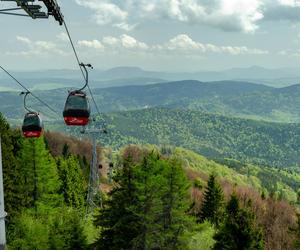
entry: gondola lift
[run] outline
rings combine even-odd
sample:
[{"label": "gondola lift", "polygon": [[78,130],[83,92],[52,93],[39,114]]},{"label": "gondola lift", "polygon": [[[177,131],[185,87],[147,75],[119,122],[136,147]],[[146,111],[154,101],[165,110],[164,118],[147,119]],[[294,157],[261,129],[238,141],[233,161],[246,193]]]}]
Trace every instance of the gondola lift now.
[{"label": "gondola lift", "polygon": [[86,75],[85,78],[85,85],[80,89],[69,92],[69,94],[66,101],[63,113],[64,120],[67,126],[85,126],[89,123],[90,117],[90,106],[87,95],[84,91],[84,90],[88,85],[88,74],[87,67],[93,68],[91,64],[85,64],[81,63],[80,65],[84,70]]},{"label": "gondola lift", "polygon": [[43,131],[43,123],[41,118],[38,112],[33,111],[29,109],[28,108],[26,105],[26,99],[30,92],[21,92],[21,95],[24,95],[24,107],[27,112],[24,117],[22,128],[22,132],[24,137],[27,138],[38,138],[42,135]]}]

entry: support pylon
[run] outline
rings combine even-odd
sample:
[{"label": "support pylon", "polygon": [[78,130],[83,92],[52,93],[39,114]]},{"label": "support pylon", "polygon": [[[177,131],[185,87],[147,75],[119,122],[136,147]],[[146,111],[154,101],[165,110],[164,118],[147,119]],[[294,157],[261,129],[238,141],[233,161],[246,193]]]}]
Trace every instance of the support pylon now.
[{"label": "support pylon", "polygon": [[0,138],[0,250],[5,250],[6,248],[6,237],[5,224],[5,220],[6,214],[4,208],[4,195],[3,180],[3,176],[2,161],[2,157],[1,140],[1,136]]}]

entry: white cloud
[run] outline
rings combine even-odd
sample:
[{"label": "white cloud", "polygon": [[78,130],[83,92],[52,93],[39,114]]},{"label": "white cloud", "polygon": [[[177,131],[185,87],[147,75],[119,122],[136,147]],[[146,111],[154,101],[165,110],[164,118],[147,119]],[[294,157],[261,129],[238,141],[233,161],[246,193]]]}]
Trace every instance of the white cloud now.
[{"label": "white cloud", "polygon": [[181,34],[171,39],[164,47],[168,49],[169,50],[178,50],[176,49],[185,50],[199,50],[203,52],[205,51],[205,48],[203,44],[193,41],[189,36],[185,34]]},{"label": "white cloud", "polygon": [[138,48],[139,49],[148,49],[148,45],[142,42],[137,41],[136,39],[128,35],[124,34],[122,35],[121,35],[120,39],[123,46],[124,47],[130,49]]},{"label": "white cloud", "polygon": [[179,22],[199,24],[205,24],[227,30],[240,30],[246,32],[254,32],[258,27],[256,22],[263,18],[263,10],[264,0],[177,0],[131,0],[115,1],[105,0],[101,1],[97,0],[75,0],[78,5],[94,10],[94,18],[98,24],[103,25],[111,24],[111,25],[128,31],[134,28],[137,24],[145,20],[164,19],[174,20]]},{"label": "white cloud", "polygon": [[278,2],[280,5],[292,7],[299,7],[300,5],[300,1],[298,0],[278,0]]},{"label": "white cloud", "polygon": [[92,48],[97,49],[104,49],[104,47],[100,41],[96,40],[89,41],[87,40],[83,40],[78,42],[79,46],[84,47]]},{"label": "white cloud", "polygon": [[129,31],[144,22],[155,20],[163,20],[197,25],[201,24],[213,27],[227,31],[239,31],[247,33],[254,33],[259,27],[261,20],[279,20],[300,21],[300,0],[121,0],[74,0],[77,4],[93,11],[93,17],[97,24],[102,25],[110,25],[124,30]]},{"label": "white cloud", "polygon": [[37,41],[33,44],[39,49],[51,51],[52,50],[56,50],[57,48],[55,43],[47,41]]},{"label": "white cloud", "polygon": [[135,38],[126,34],[124,34],[119,37],[107,36],[102,39],[102,43],[100,41],[96,40],[94,40],[95,43],[99,43],[103,44],[105,48],[106,47],[112,47],[121,49],[136,50],[147,50],[149,47],[146,43],[139,41]]},{"label": "white cloud", "polygon": [[119,39],[111,36],[106,36],[108,37],[104,37],[102,41],[103,43],[108,45],[113,46],[117,45],[119,43]]},{"label": "white cloud", "polygon": [[171,39],[170,40],[169,42],[162,46],[157,46],[161,50],[166,49],[170,51],[171,51],[177,50],[189,53],[223,53],[233,55],[251,55],[249,54],[255,55],[259,55],[268,54],[269,52],[265,50],[255,49],[251,49],[245,46],[219,46],[212,44],[205,44],[200,42],[196,42],[187,35],[185,34],[181,34]]},{"label": "white cloud", "polygon": [[127,19],[128,13],[124,10],[121,9],[118,5],[114,4],[109,1],[89,0],[75,0],[77,4],[93,10],[95,13],[93,16],[97,24],[102,25],[111,24],[122,26],[127,28],[130,26],[125,25],[124,21]]},{"label": "white cloud", "polygon": [[58,45],[53,42],[49,41],[33,41],[30,39],[26,37],[20,36],[16,36],[16,40],[26,45],[27,49],[27,50],[16,52],[11,52],[9,51],[5,53],[8,55],[16,55],[25,56],[38,55],[42,55],[57,54],[62,56],[66,56],[68,54],[65,52],[57,46]]},{"label": "white cloud", "polygon": [[213,53],[235,55],[262,55],[270,53],[265,50],[255,49],[249,48],[245,46],[219,46],[212,44],[207,43],[207,44],[195,41],[186,34],[182,34],[178,35],[171,39],[167,42],[163,44],[158,44],[150,45],[143,42],[139,41],[135,38],[126,34],[124,34],[119,37],[108,36],[103,38],[102,41],[96,40],[87,41],[87,40],[77,42],[82,47],[87,47],[97,49],[105,50],[109,52],[114,51],[130,51],[147,53],[152,54],[166,53],[175,55],[178,53],[190,55],[200,55],[204,53]]},{"label": "white cloud", "polygon": [[29,38],[21,36],[17,36],[16,39],[21,42],[29,45],[31,44],[31,42]]},{"label": "white cloud", "polygon": [[58,39],[64,42],[68,42],[69,40],[68,35],[64,32],[62,32],[56,36],[57,38]]}]

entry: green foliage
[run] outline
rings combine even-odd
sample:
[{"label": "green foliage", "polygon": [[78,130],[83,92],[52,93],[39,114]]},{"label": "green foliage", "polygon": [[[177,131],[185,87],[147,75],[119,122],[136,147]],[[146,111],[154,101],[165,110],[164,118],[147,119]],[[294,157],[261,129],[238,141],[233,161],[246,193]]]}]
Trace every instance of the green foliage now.
[{"label": "green foliage", "polygon": [[22,172],[22,180],[24,184],[23,189],[26,190],[27,194],[25,199],[28,199],[27,203],[30,207],[34,207],[37,211],[42,213],[44,212],[46,213],[53,208],[62,205],[62,197],[58,192],[60,185],[56,164],[54,159],[46,148],[45,143],[43,137],[38,139],[29,139],[23,140],[22,147],[18,158],[21,166]]},{"label": "green foliage", "polygon": [[[57,169],[57,165],[55,160],[50,153],[46,142],[43,137],[38,139],[27,139],[21,138],[19,131],[14,131],[10,129],[7,123],[0,113],[0,131],[2,142],[4,181],[5,204],[6,210],[9,214],[7,228],[7,236],[9,249],[23,249],[27,250],[35,249],[39,250],[66,249],[87,249],[86,231],[83,224],[83,213],[79,212],[85,204],[85,188],[84,177],[77,157],[70,155],[65,159],[60,159],[63,163],[59,170],[65,175],[60,176]],[[64,183],[67,188],[64,193],[61,188]],[[75,208],[80,210],[73,210],[70,206]],[[69,207],[65,207],[66,203]],[[65,199],[64,203],[63,195]]]},{"label": "green foliage", "polygon": [[100,249],[151,249],[155,248],[172,249],[179,249],[184,231],[188,230],[188,226],[192,223],[185,213],[188,207],[188,195],[187,197],[188,183],[186,177],[179,163],[175,159],[169,160],[163,160],[155,153],[151,153],[138,165],[133,165],[131,156],[124,160],[123,169],[115,176],[116,186],[110,193],[110,199],[106,202],[105,207],[100,213],[96,220],[96,225],[101,226],[102,230],[100,237],[96,245]]},{"label": "green foliage", "polygon": [[30,250],[34,249],[39,250],[46,250],[50,248],[48,248],[49,226],[42,218],[37,218],[28,213],[24,213],[14,221],[14,230],[10,233],[8,241],[9,243],[9,249],[16,250],[22,249],[26,250]]},{"label": "green foliage", "polygon": [[200,222],[205,222],[203,221],[207,220],[213,224],[213,225],[218,226],[221,221],[222,217],[223,209],[223,202],[224,198],[223,196],[223,192],[220,186],[216,180],[215,174],[211,174],[208,181],[206,189],[204,192],[204,197],[202,207],[198,218]]},{"label": "green foliage", "polygon": [[256,225],[255,218],[254,214],[250,210],[246,208],[240,208],[238,197],[234,193],[226,206],[226,214],[224,223],[220,227],[217,232],[214,238],[216,242],[213,248],[215,250],[253,250],[255,249],[260,250],[264,250],[264,243],[262,230]]},{"label": "green foliage", "polygon": [[101,227],[101,232],[99,240],[94,244],[99,249],[108,249],[117,250],[121,248],[126,249],[132,249],[132,241],[140,231],[140,227],[138,217],[131,209],[132,206],[136,206],[137,202],[136,186],[133,181],[134,175],[134,165],[130,157],[124,160],[123,167],[114,178],[117,185],[115,187],[110,193],[110,198],[104,202],[104,207],[96,218],[95,221],[95,225]]},{"label": "green foliage", "polygon": [[82,250],[87,249],[87,241],[86,237],[84,233],[84,229],[82,220],[78,219],[83,215],[71,209],[62,208],[56,215],[53,220],[51,228],[49,232],[49,249],[58,250],[62,249],[71,250]]},{"label": "green foliage", "polygon": [[215,231],[214,227],[210,223],[206,221],[198,226],[194,233],[189,239],[187,244],[187,248],[190,250],[211,250],[215,243],[215,241],[213,238]]},{"label": "green foliage", "polygon": [[20,134],[16,131],[12,131],[9,126],[7,122],[4,118],[0,112],[0,131],[2,151],[2,161],[4,184],[4,188],[5,192],[4,195],[6,207],[5,207],[10,217],[14,216],[17,213],[26,205],[26,201],[25,204],[23,198],[25,193],[20,192],[22,189],[22,183],[20,183],[20,171],[21,169],[15,156],[20,149],[20,143],[21,139]]},{"label": "green foliage", "polygon": [[300,164],[299,152],[300,133],[298,124],[290,124],[270,123],[266,122],[227,117],[213,114],[209,114],[198,111],[163,109],[154,108],[150,109],[111,114],[106,117],[110,128],[109,136],[104,138],[104,144],[118,148],[127,144],[153,144],[160,145],[165,143],[190,149],[207,157],[215,159],[231,158],[260,165],[287,167],[296,166]]},{"label": "green foliage", "polygon": [[86,194],[86,185],[84,177],[78,158],[73,156],[68,156],[65,158],[61,158],[63,157],[58,158],[57,163],[58,172],[59,178],[61,182],[60,193],[62,193],[64,198],[65,203],[69,206],[76,208],[83,208],[85,204]]},{"label": "green foliage", "polygon": [[33,216],[31,213],[25,212],[15,220],[13,230],[11,230],[8,238],[9,244],[9,249],[16,250],[22,249],[26,250],[30,250],[34,249],[39,250],[60,250],[64,249],[68,250],[82,250],[87,249],[87,243],[81,218],[79,213],[74,210],[65,208],[57,210],[57,213],[52,213],[52,215],[47,217],[43,216]]},{"label": "green foliage", "polygon": [[[162,145],[167,144],[186,148],[194,151],[211,159],[222,159],[226,158],[235,159],[245,163],[251,163],[262,166],[268,166],[284,168],[291,167],[296,167],[300,165],[299,151],[300,133],[298,124],[293,124],[275,123],[229,117],[216,114],[205,113],[200,111],[180,110],[157,108],[145,109],[107,114],[105,118],[109,126],[109,132],[108,136],[98,139],[103,143],[117,149],[129,144],[149,144]],[[49,127],[58,130],[64,131],[64,124],[56,121],[53,124],[55,128],[48,122]],[[71,134],[81,137],[80,129],[74,129]]]}]

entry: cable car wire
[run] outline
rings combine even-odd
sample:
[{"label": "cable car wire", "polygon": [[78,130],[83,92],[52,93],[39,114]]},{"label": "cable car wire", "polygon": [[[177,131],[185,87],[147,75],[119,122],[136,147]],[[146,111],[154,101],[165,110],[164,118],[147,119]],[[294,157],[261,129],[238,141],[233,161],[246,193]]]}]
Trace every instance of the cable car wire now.
[{"label": "cable car wire", "polygon": [[[64,26],[69,39],[71,45],[77,61],[79,67],[83,77],[85,81],[87,80],[83,70],[81,66],[81,62],[80,62],[78,54],[74,45],[74,43],[73,41],[67,25],[65,19],[64,22]],[[88,89],[95,107],[97,112],[99,116],[102,120],[103,122],[103,126],[106,127],[106,122],[104,118],[102,116],[99,108],[97,104],[91,89],[89,85],[87,85]]]},{"label": "cable car wire", "polygon": [[40,98],[34,94],[24,85],[13,76],[13,75],[0,65],[0,68],[9,76],[19,85],[25,90],[28,92],[41,103],[54,113],[59,116],[58,112],[55,110],[53,108]]}]

